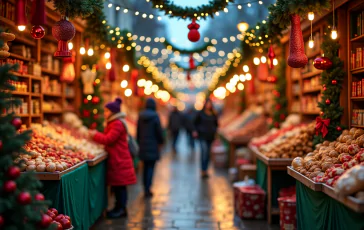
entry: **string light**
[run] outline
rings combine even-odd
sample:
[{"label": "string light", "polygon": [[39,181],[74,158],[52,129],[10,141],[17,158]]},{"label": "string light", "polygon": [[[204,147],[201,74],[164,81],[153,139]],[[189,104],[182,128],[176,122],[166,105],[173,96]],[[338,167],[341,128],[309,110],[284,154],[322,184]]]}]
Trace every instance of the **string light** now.
[{"label": "string light", "polygon": [[107,64],[106,62],[106,69],[109,69],[107,70],[111,69],[112,65],[109,61]]},{"label": "string light", "polygon": [[278,65],[278,61],[275,57],[273,60],[273,65],[276,66]]},{"label": "string light", "polygon": [[261,63],[264,63],[262,64],[266,63],[267,59],[265,56],[262,56],[260,59]]},{"label": "string light", "polygon": [[260,63],[260,59],[257,57],[256,56],[253,60],[253,62],[255,65],[259,65]]},{"label": "string light", "polygon": [[120,82],[122,83],[120,84],[121,88],[126,88],[128,85],[128,81],[124,80]]},{"label": "string light", "polygon": [[128,72],[130,69],[129,65],[125,64],[123,67],[123,71],[126,72]]},{"label": "string light", "polygon": [[68,49],[71,50],[73,49],[73,44],[74,43],[70,42],[68,44]]},{"label": "string light", "polygon": [[85,47],[81,46],[83,47],[80,47],[80,54],[83,55],[87,52],[86,51]]},{"label": "string light", "polygon": [[333,8],[333,26],[331,32],[331,37],[333,40],[337,39],[338,35],[335,25],[335,3],[333,0],[332,4]]},{"label": "string light", "polygon": [[124,93],[126,97],[130,97],[132,94],[132,90],[130,89],[126,89]]},{"label": "string light", "polygon": [[248,65],[244,65],[243,68],[244,73],[245,72],[249,72],[249,66]]},{"label": "string light", "polygon": [[93,48],[91,47],[90,47],[87,52],[88,56],[93,56],[94,52]]},{"label": "string light", "polygon": [[104,57],[106,58],[104,59],[109,59],[111,55],[110,56],[110,52],[105,52]]}]

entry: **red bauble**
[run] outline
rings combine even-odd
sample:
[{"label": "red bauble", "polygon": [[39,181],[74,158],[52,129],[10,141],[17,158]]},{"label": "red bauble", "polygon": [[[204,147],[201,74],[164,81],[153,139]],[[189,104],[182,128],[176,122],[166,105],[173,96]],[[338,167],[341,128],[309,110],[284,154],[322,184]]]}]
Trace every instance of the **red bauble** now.
[{"label": "red bauble", "polygon": [[274,125],[274,127],[279,128],[279,122],[275,122]]},{"label": "red bauble", "polygon": [[22,205],[25,205],[30,204],[32,200],[31,196],[29,192],[22,192],[18,195],[17,199],[18,203]]},{"label": "red bauble", "polygon": [[92,103],[95,104],[99,103],[100,102],[100,98],[98,96],[94,96],[92,99]]},{"label": "red bauble", "polygon": [[3,226],[5,221],[3,216],[1,214],[0,217],[0,227],[2,227]]},{"label": "red bauble", "polygon": [[323,116],[324,114],[325,113],[321,111],[320,114],[320,116]]},{"label": "red bauble", "polygon": [[16,190],[17,186],[16,182],[9,180],[11,181],[6,181],[3,186],[3,190],[8,193],[14,192]]},{"label": "red bauble", "polygon": [[282,121],[286,118],[285,114],[280,114],[280,120],[282,120]]},{"label": "red bauble", "polygon": [[54,218],[55,221],[60,222],[63,218],[64,220],[64,215],[62,214],[60,214],[55,217],[57,218]]},{"label": "red bauble", "polygon": [[200,26],[200,25],[195,22],[195,19],[193,19],[191,24],[188,25],[188,29],[190,30],[188,34],[188,38],[191,42],[195,42],[199,41],[200,37],[200,34],[198,30]]},{"label": "red bauble", "polygon": [[337,80],[333,79],[335,80],[332,80],[332,84],[335,85],[337,84]]},{"label": "red bauble", "polygon": [[330,99],[326,99],[325,103],[328,105],[332,104],[331,103]]},{"label": "red bauble", "polygon": [[11,179],[15,179],[19,177],[20,175],[20,171],[19,167],[15,166],[12,166],[8,168],[7,172],[7,176]]},{"label": "red bauble", "polygon": [[83,116],[85,117],[89,117],[90,116],[90,112],[87,110],[83,110]]},{"label": "red bauble", "polygon": [[34,25],[31,30],[30,32],[31,36],[35,39],[40,39],[44,37],[45,35],[45,30],[42,26],[38,25]]},{"label": "red bauble", "polygon": [[278,82],[277,81],[277,77],[273,75],[272,76],[268,76],[267,78],[267,82],[274,83]]},{"label": "red bauble", "polygon": [[304,49],[304,45],[301,27],[300,22],[300,17],[298,14],[294,14],[290,16],[291,24],[291,30],[289,44],[289,48],[288,65],[293,68],[301,68],[305,66],[308,62],[308,59],[305,53]]},{"label": "red bauble", "polygon": [[325,92],[327,90],[326,86],[324,86],[323,89]]},{"label": "red bauble", "polygon": [[89,100],[86,98],[84,98],[83,102],[84,104],[88,104]]},{"label": "red bauble", "polygon": [[278,104],[275,106],[276,110],[280,110],[281,109],[281,105],[279,104]]},{"label": "red bauble", "polygon": [[339,126],[337,126],[336,129],[338,131],[342,131],[342,128]]},{"label": "red bauble", "polygon": [[53,25],[52,30],[52,34],[58,41],[58,48],[56,52],[54,54],[55,57],[71,57],[72,55],[71,51],[68,48],[68,41],[72,39],[75,35],[76,31],[75,32],[75,28],[72,23],[67,20],[66,17],[62,17],[62,19]]},{"label": "red bauble", "polygon": [[93,83],[94,88],[97,84],[96,82],[93,82]]},{"label": "red bauble", "polygon": [[268,64],[269,68],[273,69],[274,68],[273,61],[276,56],[274,52],[273,47],[271,44],[270,47],[269,47],[267,56],[268,58]]},{"label": "red bauble", "polygon": [[97,124],[98,123],[94,122],[90,125],[90,129],[96,129],[97,125]]},{"label": "red bauble", "polygon": [[49,226],[52,222],[53,221],[51,217],[46,214],[43,214],[42,217],[40,224],[39,222],[40,227],[45,228],[49,227]]},{"label": "red bauble", "polygon": [[98,119],[99,117],[98,113],[97,115],[96,113],[93,117],[94,119]]},{"label": "red bauble", "polygon": [[14,118],[11,123],[12,123],[12,124],[16,129],[16,130],[20,129],[20,128],[22,124],[22,120],[19,118]]},{"label": "red bauble", "polygon": [[332,62],[329,58],[325,57],[318,57],[314,60],[313,64],[315,68],[320,70],[324,70],[328,69],[332,67]]},{"label": "red bauble", "polygon": [[35,195],[34,199],[38,201],[42,201],[46,199],[45,198],[43,194],[41,193],[39,193]]}]

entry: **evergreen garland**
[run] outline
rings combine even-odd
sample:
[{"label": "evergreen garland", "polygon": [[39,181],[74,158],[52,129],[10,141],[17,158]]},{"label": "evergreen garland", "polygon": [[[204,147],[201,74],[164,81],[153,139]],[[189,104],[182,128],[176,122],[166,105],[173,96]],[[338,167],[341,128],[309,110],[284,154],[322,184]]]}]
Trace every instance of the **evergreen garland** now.
[{"label": "evergreen garland", "polygon": [[209,46],[210,47],[214,45],[210,42],[206,42],[203,46],[192,49],[180,49],[171,44],[170,42],[166,39],[163,44],[167,47],[169,46],[172,47],[172,51],[176,51],[180,53],[181,54],[186,54],[201,53],[207,50],[208,50]]},{"label": "evergreen garland", "polygon": [[[343,68],[343,61],[338,57],[338,53],[340,46],[338,42],[330,38],[330,33],[326,32],[324,36],[324,40],[321,45],[324,55],[332,61],[332,67],[322,72],[321,77],[321,84],[326,87],[326,90],[323,90],[323,94],[321,100],[318,104],[322,112],[321,117],[323,119],[330,119],[330,123],[328,127],[328,133],[324,138],[321,132],[314,136],[314,145],[323,142],[324,140],[333,141],[341,134],[342,127],[340,123],[340,119],[343,113],[343,109],[340,105],[340,93],[345,75]],[[327,99],[330,100],[330,104],[325,103]],[[333,84],[333,80],[336,80],[336,84]]]},{"label": "evergreen garland", "polygon": [[85,18],[99,11],[103,11],[103,1],[101,0],[48,0],[48,2],[53,1],[54,6],[57,12],[58,11],[61,15],[65,15],[70,18],[80,17]]},{"label": "evergreen garland", "polygon": [[280,61],[279,60],[279,65],[276,69],[275,73],[278,79],[273,92],[274,96],[274,103],[272,107],[273,114],[272,119],[272,124],[270,124],[270,128],[274,128],[274,127],[278,128],[281,122],[282,123],[283,122],[288,114],[288,110],[287,109],[288,105],[288,101],[286,95],[286,85],[287,87],[286,78],[286,62],[284,53],[282,53],[281,57],[282,57]]},{"label": "evergreen garland", "polygon": [[208,17],[214,18],[216,12],[223,10],[227,6],[229,2],[235,2],[232,0],[210,0],[208,5],[205,4],[200,6],[196,8],[190,7],[183,7],[176,5],[172,2],[169,0],[151,0],[153,7],[161,11],[165,12],[165,16],[166,15],[172,18],[172,17],[176,17],[184,19],[190,18],[189,19],[197,18],[198,16],[204,19]]}]

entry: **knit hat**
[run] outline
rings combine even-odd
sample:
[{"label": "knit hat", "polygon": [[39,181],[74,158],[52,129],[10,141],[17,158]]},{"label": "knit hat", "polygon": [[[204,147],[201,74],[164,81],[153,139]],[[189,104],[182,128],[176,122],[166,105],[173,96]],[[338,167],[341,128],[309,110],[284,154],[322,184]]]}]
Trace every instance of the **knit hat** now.
[{"label": "knit hat", "polygon": [[146,101],[146,109],[154,110],[155,112],[156,108],[156,103],[154,99],[152,98],[148,98]]},{"label": "knit hat", "polygon": [[113,113],[119,113],[120,111],[120,109],[122,101],[120,98],[116,98],[115,101],[107,103],[105,106],[107,108]]}]

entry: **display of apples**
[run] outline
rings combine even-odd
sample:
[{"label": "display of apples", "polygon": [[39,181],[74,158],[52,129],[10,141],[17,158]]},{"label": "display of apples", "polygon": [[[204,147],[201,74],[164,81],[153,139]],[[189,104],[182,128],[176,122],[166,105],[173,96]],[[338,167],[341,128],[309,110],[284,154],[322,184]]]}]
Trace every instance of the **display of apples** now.
[{"label": "display of apples", "polygon": [[53,221],[52,224],[58,226],[54,229],[59,230],[63,230],[72,229],[72,223],[70,217],[66,215],[62,214],[58,214],[58,211],[54,208],[50,208],[47,212],[48,216],[50,216],[51,217]]}]

